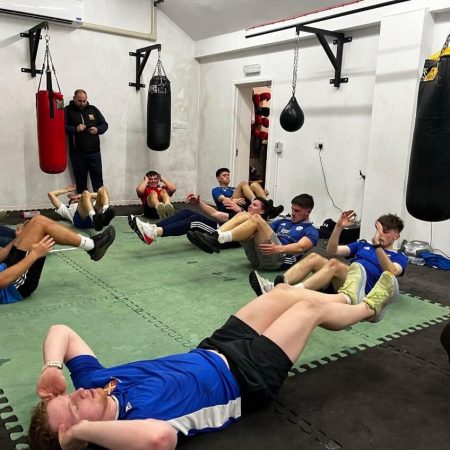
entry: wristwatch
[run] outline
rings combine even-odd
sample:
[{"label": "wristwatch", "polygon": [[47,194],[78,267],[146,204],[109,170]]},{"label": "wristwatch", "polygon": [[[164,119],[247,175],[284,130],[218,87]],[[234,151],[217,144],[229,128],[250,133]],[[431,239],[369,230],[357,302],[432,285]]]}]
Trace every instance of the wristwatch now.
[{"label": "wristwatch", "polygon": [[51,360],[44,364],[41,370],[41,374],[42,373],[48,368],[51,367],[55,367],[61,370],[63,369],[63,363],[59,361]]},{"label": "wristwatch", "polygon": [[374,250],[375,249],[383,247],[382,246],[382,244],[377,244],[373,245]]}]

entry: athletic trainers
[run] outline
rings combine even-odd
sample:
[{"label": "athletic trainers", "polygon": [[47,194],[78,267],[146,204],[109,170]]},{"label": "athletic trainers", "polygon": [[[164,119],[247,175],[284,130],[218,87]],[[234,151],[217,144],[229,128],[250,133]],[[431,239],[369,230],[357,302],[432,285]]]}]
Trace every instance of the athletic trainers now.
[{"label": "athletic trainers", "polygon": [[285,275],[277,275],[274,280],[274,286],[278,285],[279,284],[286,283],[284,276]]},{"label": "athletic trainers", "polygon": [[170,203],[164,205],[165,215],[165,217],[171,217],[174,213],[175,211],[173,205]]},{"label": "athletic trainers", "polygon": [[249,282],[255,293],[259,296],[263,294],[271,291],[274,287],[274,283],[263,277],[255,270],[254,270],[249,273]]},{"label": "athletic trainers", "polygon": [[386,306],[396,297],[399,291],[398,282],[395,276],[391,272],[385,271],[371,290],[364,299],[364,302],[375,312],[374,316],[367,320],[370,322],[377,322],[383,319]]},{"label": "athletic trainers", "polygon": [[156,205],[156,210],[158,215],[160,219],[162,219],[166,217],[165,206],[163,203],[158,203],[157,207]]},{"label": "athletic trainers", "polygon": [[220,244],[218,241],[218,234],[216,233],[209,234],[203,233],[196,231],[191,230],[187,232],[187,237],[190,242],[205,252],[210,254],[214,253],[220,253]]},{"label": "athletic trainers", "polygon": [[103,216],[103,224],[105,227],[109,225],[111,221],[115,216],[115,210],[110,206],[104,211]]},{"label": "athletic trainers", "polygon": [[103,228],[104,224],[104,218],[103,213],[97,212],[93,215],[92,220],[94,225],[94,229],[97,231],[99,231]]},{"label": "athletic trainers", "polygon": [[94,242],[94,248],[87,252],[90,256],[93,261],[99,261],[103,257],[106,252],[108,248],[114,241],[116,232],[113,226],[109,226],[106,230],[99,234],[92,237],[92,239]]},{"label": "athletic trainers", "polygon": [[360,263],[354,262],[349,267],[346,279],[342,287],[338,289],[338,293],[342,293],[349,297],[352,305],[358,304],[362,302],[365,291],[366,279],[366,272],[364,268]]},{"label": "athletic trainers", "polygon": [[157,237],[157,232],[156,228],[157,228],[155,224],[150,224],[142,221],[137,217],[133,215],[128,216],[128,221],[129,225],[142,241],[150,246]]},{"label": "athletic trainers", "polygon": [[277,207],[273,207],[269,208],[268,213],[268,219],[272,219],[278,217],[284,210],[284,206],[282,205],[278,205]]}]

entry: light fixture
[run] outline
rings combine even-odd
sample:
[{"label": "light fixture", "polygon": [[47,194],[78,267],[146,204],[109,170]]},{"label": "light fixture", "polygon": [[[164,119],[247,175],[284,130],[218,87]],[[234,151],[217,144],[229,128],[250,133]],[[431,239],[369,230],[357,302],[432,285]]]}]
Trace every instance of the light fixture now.
[{"label": "light fixture", "polygon": [[261,65],[259,64],[250,64],[252,65],[247,65],[243,66],[243,70],[244,74],[248,75],[249,74],[259,74],[261,71]]}]

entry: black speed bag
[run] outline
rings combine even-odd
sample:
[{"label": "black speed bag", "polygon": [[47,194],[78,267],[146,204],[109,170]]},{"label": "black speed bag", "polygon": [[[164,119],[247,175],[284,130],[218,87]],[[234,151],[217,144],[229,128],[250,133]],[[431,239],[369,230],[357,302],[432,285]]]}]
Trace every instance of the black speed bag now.
[{"label": "black speed bag", "polygon": [[294,95],[293,95],[283,110],[280,116],[280,124],[284,130],[290,132],[294,132],[298,130],[303,126],[304,122],[304,114],[296,99]]}]

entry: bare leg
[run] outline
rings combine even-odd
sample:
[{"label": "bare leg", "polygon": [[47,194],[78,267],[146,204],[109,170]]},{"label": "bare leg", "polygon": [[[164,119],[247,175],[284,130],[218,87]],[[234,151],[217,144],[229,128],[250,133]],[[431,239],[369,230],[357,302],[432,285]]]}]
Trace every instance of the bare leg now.
[{"label": "bare leg", "polygon": [[149,207],[156,208],[159,202],[157,194],[155,191],[151,191],[147,198],[147,203]]},{"label": "bare leg", "polygon": [[[326,294],[305,289],[299,289],[283,284],[279,284],[271,291],[257,298],[240,309],[235,315],[261,334],[265,334],[275,321],[297,304],[305,301],[312,302],[317,302],[321,304],[334,304],[340,306],[347,306],[354,308],[361,305],[344,305],[345,297],[341,294]],[[329,323],[330,327],[337,323]],[[373,311],[369,316],[373,315]]]},{"label": "bare leg", "polygon": [[159,199],[162,203],[167,204],[171,203],[170,197],[167,192],[166,190],[162,190],[160,195]]},{"label": "bare leg", "polygon": [[257,182],[254,182],[250,184],[250,188],[254,195],[259,197],[266,198],[267,196],[267,195],[266,191],[262,188],[261,184]]},{"label": "bare leg", "polygon": [[[358,322],[369,318],[374,315],[374,311],[368,307],[364,302],[357,305],[347,305],[324,301],[307,299],[294,305],[271,324],[263,333],[267,337],[280,346],[291,360],[292,362],[296,361],[304,349],[310,335],[316,326],[320,326],[332,330],[339,330]],[[305,291],[308,293],[314,292],[312,291]]]},{"label": "bare leg", "polygon": [[332,258],[319,270],[310,277],[306,279],[303,283],[304,287],[313,290],[317,290],[327,287],[331,281],[336,290],[342,286],[347,276],[348,270],[348,265],[336,259]]},{"label": "bare leg", "polygon": [[109,192],[105,186],[102,186],[97,192],[97,194],[95,206],[95,210],[99,212],[103,212],[104,205],[105,206],[109,206],[110,202]]},{"label": "bare leg", "polygon": [[245,222],[251,218],[251,215],[247,212],[240,212],[233,217],[222,225],[219,229],[219,231],[223,231],[221,232],[233,230],[235,228],[239,225]]},{"label": "bare leg", "polygon": [[328,259],[316,253],[311,253],[302,259],[290,268],[284,273],[284,278],[286,283],[292,285],[296,284],[305,280],[306,277],[312,272],[316,272],[320,270],[328,261]]},{"label": "bare leg", "polygon": [[91,195],[88,191],[85,190],[81,195],[77,208],[79,214],[82,219],[84,219],[89,216],[89,213],[94,210],[94,207],[92,202]]},{"label": "bare leg", "polygon": [[25,251],[29,251],[35,243],[39,242],[45,235],[48,235],[54,239],[57,244],[66,245],[77,247],[81,244],[81,237],[69,229],[41,215],[37,216],[33,217],[17,238],[16,238],[15,243],[16,247]]},{"label": "bare leg", "polygon": [[[231,229],[232,241],[238,242],[250,239],[254,235],[256,243],[261,242],[268,240],[272,234],[273,231],[260,215],[249,215],[248,219],[236,226]],[[228,230],[223,230],[224,224],[219,230],[221,232]],[[229,224],[227,222],[225,225]]]},{"label": "bare leg", "polygon": [[244,198],[248,200],[251,201],[253,200],[255,196],[250,187],[247,181],[241,181],[236,188],[236,189],[231,199]]}]

